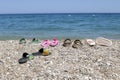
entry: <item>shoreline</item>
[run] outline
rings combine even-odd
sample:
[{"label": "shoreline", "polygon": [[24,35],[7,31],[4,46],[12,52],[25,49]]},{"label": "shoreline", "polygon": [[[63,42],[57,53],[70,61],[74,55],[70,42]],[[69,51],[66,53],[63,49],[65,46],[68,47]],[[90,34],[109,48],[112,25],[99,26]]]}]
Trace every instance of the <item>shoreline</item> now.
[{"label": "shoreline", "polygon": [[23,64],[19,64],[18,61],[22,56],[23,53],[26,52],[31,53],[36,52],[41,48],[40,44],[32,43],[34,44],[30,44],[28,43],[32,40],[27,40],[27,43],[25,44],[19,44],[19,40],[8,40],[6,41],[0,41],[0,79],[3,80],[12,80],[10,79],[17,80],[30,80],[35,79],[46,80],[44,79],[50,80],[54,79],[55,80],[62,80],[66,79],[77,80],[90,80],[88,79],[95,80],[109,80],[111,79],[116,80],[120,80],[120,70],[119,72],[120,64],[120,40],[111,40],[113,41],[113,45],[109,47],[96,45],[97,46],[91,47],[86,44],[85,45],[84,39],[83,42],[84,44],[79,49],[75,49],[70,46],[70,47],[62,47],[63,41],[60,41],[60,43],[58,46],[52,47],[47,47],[46,49],[50,51],[52,54],[48,56],[35,56],[33,60],[29,60],[28,62]]},{"label": "shoreline", "polygon": [[[68,38],[56,38],[57,40],[61,41],[62,40],[62,41],[66,39],[76,40],[76,39],[79,39],[79,40],[93,39],[93,40],[96,40],[98,37],[95,38],[69,38],[69,37]],[[0,39],[0,41],[16,41],[22,39],[22,38],[16,38],[16,39]],[[35,38],[39,40],[42,41],[42,40],[51,40],[55,38]],[[114,38],[106,38],[108,39],[114,41],[116,40],[119,41],[120,39],[114,39]],[[33,38],[25,38],[27,40],[29,41],[32,40]],[[24,38],[24,37],[23,37]],[[104,37],[105,38],[105,37]]]}]

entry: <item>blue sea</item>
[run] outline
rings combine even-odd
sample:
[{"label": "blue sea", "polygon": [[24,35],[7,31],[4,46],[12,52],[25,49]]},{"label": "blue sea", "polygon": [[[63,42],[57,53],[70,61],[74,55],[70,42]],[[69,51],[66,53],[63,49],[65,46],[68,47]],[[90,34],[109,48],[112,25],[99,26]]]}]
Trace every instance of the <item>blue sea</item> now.
[{"label": "blue sea", "polygon": [[101,36],[104,37],[112,39],[120,39],[120,14],[118,13],[65,13],[67,14],[59,13],[55,14],[0,14],[0,40],[13,39],[19,39],[23,37],[26,38],[32,38],[47,39],[55,38],[62,39],[68,38],[75,39],[79,38],[80,39],[93,38],[93,39]]}]

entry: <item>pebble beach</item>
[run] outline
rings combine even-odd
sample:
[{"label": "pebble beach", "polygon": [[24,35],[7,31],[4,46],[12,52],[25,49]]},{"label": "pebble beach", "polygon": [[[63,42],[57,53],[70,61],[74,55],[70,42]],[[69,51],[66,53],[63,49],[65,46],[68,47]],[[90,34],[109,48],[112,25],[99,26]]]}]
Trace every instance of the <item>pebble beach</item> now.
[{"label": "pebble beach", "polygon": [[70,46],[71,47],[64,47],[62,46],[63,42],[63,40],[60,40],[60,44],[54,47],[50,47],[50,46],[45,49],[48,49],[50,53],[51,51],[51,55],[45,56],[39,55],[41,56],[35,56],[33,60],[30,60],[23,64],[19,64],[18,61],[22,56],[23,53],[26,52],[31,53],[36,52],[41,48],[40,43],[35,43],[29,44],[30,40],[27,40],[27,43],[23,44],[19,44],[19,40],[8,40],[4,41],[0,41],[0,80],[120,80],[120,40],[112,40],[113,44],[114,45],[107,47],[108,46],[104,46],[96,45],[92,47],[86,44],[85,40],[81,40],[83,44],[79,49],[75,49]]}]

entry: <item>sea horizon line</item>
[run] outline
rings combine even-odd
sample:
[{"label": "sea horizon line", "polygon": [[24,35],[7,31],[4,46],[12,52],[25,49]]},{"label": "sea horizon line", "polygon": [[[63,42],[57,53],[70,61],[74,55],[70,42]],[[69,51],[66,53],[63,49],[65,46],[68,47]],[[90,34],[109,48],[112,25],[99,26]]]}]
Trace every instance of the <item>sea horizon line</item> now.
[{"label": "sea horizon line", "polygon": [[86,13],[88,12],[84,13],[85,12],[81,13],[0,13],[0,15],[16,15],[14,14],[19,15],[27,15],[31,14],[29,15],[34,14],[38,15],[37,14],[39,15],[40,14],[120,14],[120,13],[116,13],[112,12],[113,13],[108,13],[102,12],[104,13],[100,12],[101,13],[94,12]]}]

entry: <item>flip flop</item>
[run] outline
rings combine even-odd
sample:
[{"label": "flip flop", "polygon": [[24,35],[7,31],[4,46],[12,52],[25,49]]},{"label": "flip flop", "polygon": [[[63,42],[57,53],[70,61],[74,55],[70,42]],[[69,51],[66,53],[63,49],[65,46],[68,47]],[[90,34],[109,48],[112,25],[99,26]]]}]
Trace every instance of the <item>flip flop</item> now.
[{"label": "flip flop", "polygon": [[77,49],[82,45],[81,41],[77,39],[78,40],[75,40],[72,46],[72,47]]},{"label": "flip flop", "polygon": [[31,54],[29,54],[25,52],[24,54],[23,52],[22,59],[21,57],[18,61],[20,65],[21,64],[25,63],[29,60],[33,60],[34,58],[35,57]]},{"label": "flip flop", "polygon": [[22,64],[27,62],[28,60],[28,56],[29,54],[25,52],[24,54],[23,52],[22,58],[21,58],[18,60],[19,64]]},{"label": "flip flop", "polygon": [[21,64],[26,63],[28,60],[28,58],[21,58],[18,60],[19,64]]},{"label": "flip flop", "polygon": [[41,48],[38,52],[34,53],[31,54],[34,56],[41,56],[39,55],[47,56],[51,54],[49,51],[43,48]]},{"label": "flip flop", "polygon": [[37,38],[33,38],[32,41],[32,43],[38,43],[38,39]]},{"label": "flip flop", "polygon": [[89,46],[95,46],[95,44],[96,44],[94,40],[90,39],[86,39],[86,43],[87,42]]},{"label": "flip flop", "polygon": [[96,39],[96,43],[99,45],[104,46],[111,46],[112,45],[112,41],[103,37],[99,37]]},{"label": "flip flop", "polygon": [[69,47],[72,43],[73,42],[69,39],[65,39],[63,45],[65,47]]},{"label": "flip flop", "polygon": [[31,54],[34,56],[38,56],[42,55],[43,51],[43,48],[42,48],[37,52]]},{"label": "flip flop", "polygon": [[53,38],[50,42],[50,46],[53,47],[54,47],[59,44],[59,41],[58,40],[54,38],[54,40]]},{"label": "flip flop", "polygon": [[21,38],[19,41],[19,44],[23,44],[27,42],[26,41],[25,38]]},{"label": "flip flop", "polygon": [[43,56],[47,56],[51,54],[47,49],[42,48],[39,50],[39,54],[40,52]]},{"label": "flip flop", "polygon": [[40,41],[36,38],[33,38],[31,42],[28,43],[30,44],[35,43],[36,46],[39,42]]},{"label": "flip flop", "polygon": [[44,40],[41,44],[42,47],[45,48],[49,46],[50,45],[50,41],[48,40]]}]

